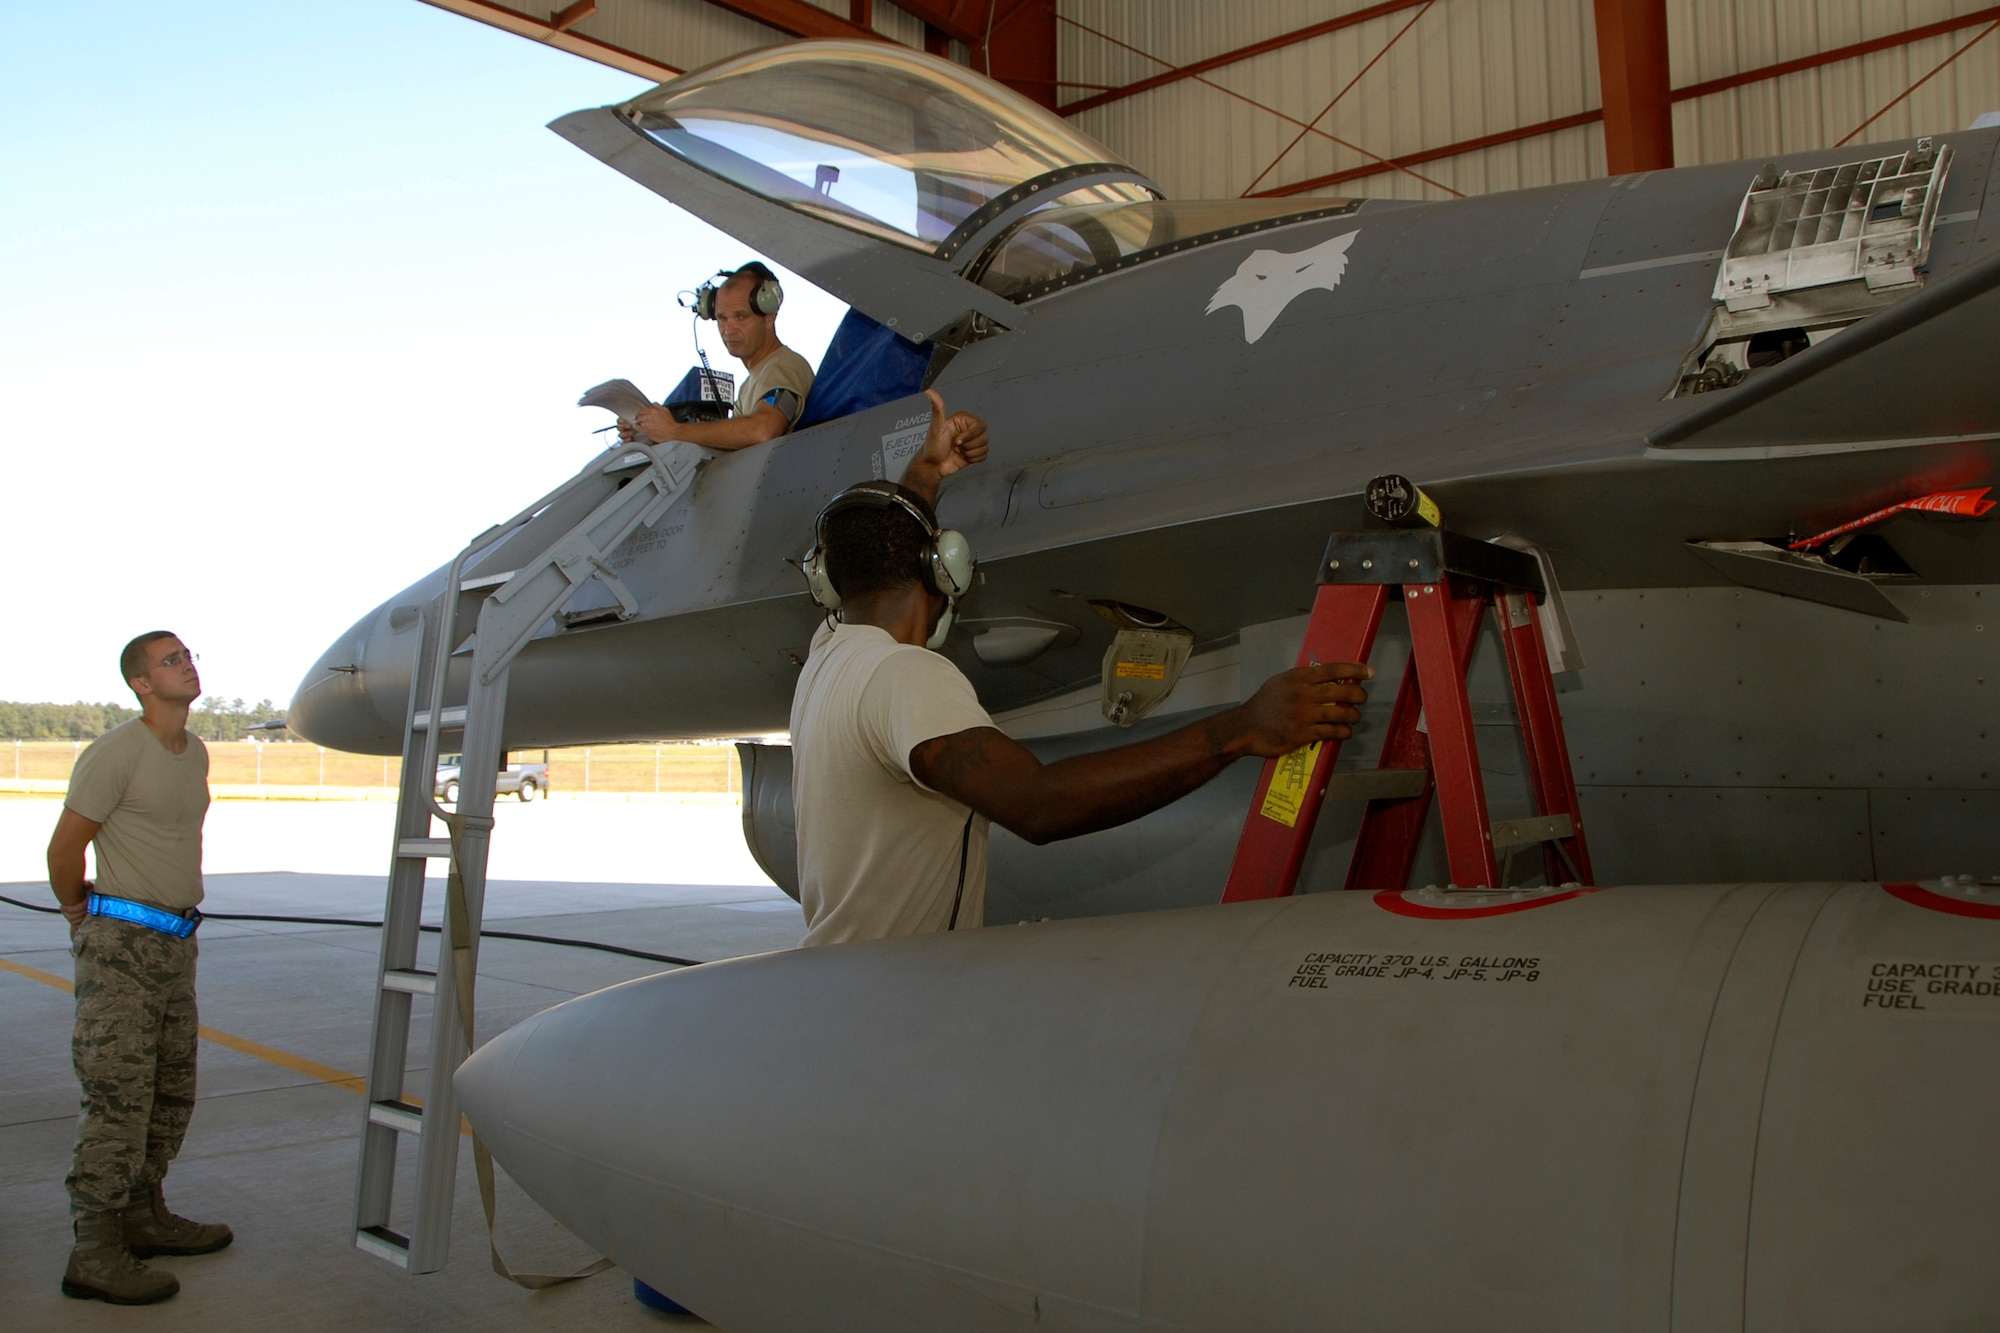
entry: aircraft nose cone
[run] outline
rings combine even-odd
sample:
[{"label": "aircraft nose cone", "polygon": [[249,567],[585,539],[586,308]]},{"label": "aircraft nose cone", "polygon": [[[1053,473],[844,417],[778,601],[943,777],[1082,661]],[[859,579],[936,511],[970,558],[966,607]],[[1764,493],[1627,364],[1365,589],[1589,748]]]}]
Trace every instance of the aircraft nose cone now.
[{"label": "aircraft nose cone", "polygon": [[286,713],[287,726],[295,735],[329,748],[358,753],[399,754],[402,749],[403,713],[407,702],[411,661],[417,637],[407,616],[399,617],[395,608],[384,604],[349,628],[325,651],[301,679]]}]

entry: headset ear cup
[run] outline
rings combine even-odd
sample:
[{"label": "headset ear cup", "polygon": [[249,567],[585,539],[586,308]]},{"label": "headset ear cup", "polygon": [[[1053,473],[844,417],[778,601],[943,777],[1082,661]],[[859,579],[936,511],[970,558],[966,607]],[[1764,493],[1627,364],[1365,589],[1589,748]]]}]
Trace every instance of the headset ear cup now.
[{"label": "headset ear cup", "polygon": [[713,321],[715,317],[714,308],[716,292],[712,286],[705,284],[696,289],[694,307],[697,318]]},{"label": "headset ear cup", "polygon": [[944,530],[938,534],[933,547],[932,562],[933,583],[937,591],[951,598],[956,598],[969,590],[976,561],[969,542],[962,533],[955,530]]},{"label": "headset ear cup", "polygon": [[775,315],[780,310],[783,300],[783,291],[781,285],[774,277],[759,284],[754,296],[754,305],[758,313],[767,316]]},{"label": "headset ear cup", "polygon": [[802,564],[810,593],[816,604],[829,611],[838,611],[842,605],[842,600],[826,571],[823,548],[816,545],[806,556]]}]

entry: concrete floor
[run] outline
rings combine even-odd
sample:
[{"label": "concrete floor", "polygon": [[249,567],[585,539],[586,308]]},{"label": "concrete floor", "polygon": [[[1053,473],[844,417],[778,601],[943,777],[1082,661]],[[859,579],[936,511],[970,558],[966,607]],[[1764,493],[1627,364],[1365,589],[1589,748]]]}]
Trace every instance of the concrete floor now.
[{"label": "concrete floor", "polygon": [[[213,1257],[153,1260],[182,1278],[179,1296],[139,1312],[63,1298],[57,1289],[69,1244],[63,1179],[73,1142],[77,1092],[67,1050],[72,1016],[66,931],[60,919],[0,904],[0,1164],[0,1326],[12,1331],[143,1327],[152,1330],[264,1328],[605,1329],[702,1326],[640,1307],[622,1270],[532,1294],[490,1271],[470,1151],[461,1151],[453,1252],[443,1272],[415,1279],[352,1249],[349,1232],[362,1099],[334,1079],[366,1069],[378,942],[372,929],[210,921],[202,930],[199,981],[202,1023],[217,1035],[201,1044],[201,1093],[186,1145],[167,1182],[169,1201],[184,1215],[231,1224],[237,1243]],[[651,885],[582,880],[496,880],[489,889],[487,926],[708,960],[795,946],[803,930],[797,907],[767,883]],[[348,851],[317,846],[314,821],[290,808],[269,816],[284,829],[282,857],[301,869],[210,874],[206,907],[213,911],[380,918],[380,876],[308,872],[351,856],[352,810],[333,813],[318,828]],[[578,948],[490,939],[482,945],[477,1025],[481,1040],[569,997],[660,970],[658,964]],[[501,1251],[517,1271],[565,1271],[591,1256],[503,1177],[499,1204]],[[518,855],[549,858],[618,827],[601,809],[570,817],[555,803],[534,808],[547,819],[510,821]],[[678,826],[685,856],[654,863],[665,878],[675,863],[728,867],[737,812],[722,808]],[[53,827],[54,802],[10,803],[1,815],[12,869],[32,827]],[[40,904],[50,901],[45,882],[0,883],[0,895]],[[422,1069],[428,1042],[421,1020],[413,1030],[411,1068]],[[659,819],[657,807],[627,806],[623,817],[636,826]],[[256,814],[233,807],[228,822],[251,833]],[[437,920],[442,885],[434,882],[425,919]],[[587,872],[592,859],[572,852],[561,863]]]}]

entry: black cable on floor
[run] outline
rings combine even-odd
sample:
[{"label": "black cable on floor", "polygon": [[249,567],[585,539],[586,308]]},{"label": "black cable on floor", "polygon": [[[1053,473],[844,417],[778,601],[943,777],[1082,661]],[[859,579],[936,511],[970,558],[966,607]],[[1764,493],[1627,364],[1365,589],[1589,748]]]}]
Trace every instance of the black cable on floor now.
[{"label": "black cable on floor", "polygon": [[[602,943],[516,932],[482,929],[481,937],[576,947],[680,966],[695,966],[704,961],[660,954]],[[370,928],[381,929],[382,922],[351,919],[273,915],[203,912],[203,919]],[[61,909],[24,902],[0,894],[0,902],[37,913],[58,914]],[[440,926],[421,925],[419,930],[430,933],[441,933]]]}]

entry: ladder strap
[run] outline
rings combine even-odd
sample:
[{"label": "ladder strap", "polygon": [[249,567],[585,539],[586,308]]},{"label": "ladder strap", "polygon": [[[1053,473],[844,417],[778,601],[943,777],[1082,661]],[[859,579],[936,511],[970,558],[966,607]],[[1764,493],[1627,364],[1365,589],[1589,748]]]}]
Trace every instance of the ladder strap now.
[{"label": "ladder strap", "polygon": [[[474,1048],[474,1002],[476,981],[469,913],[461,871],[461,833],[466,826],[491,828],[492,817],[470,816],[455,812],[445,817],[453,849],[447,881],[447,910],[453,961],[453,973],[465,1045],[468,1055]],[[515,1273],[496,1248],[496,1187],[491,1155],[475,1130],[471,1135],[477,1181],[486,1222],[492,1271],[526,1290],[538,1290],[594,1275],[614,1266],[608,1257],[600,1257],[567,1274]]]}]

